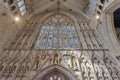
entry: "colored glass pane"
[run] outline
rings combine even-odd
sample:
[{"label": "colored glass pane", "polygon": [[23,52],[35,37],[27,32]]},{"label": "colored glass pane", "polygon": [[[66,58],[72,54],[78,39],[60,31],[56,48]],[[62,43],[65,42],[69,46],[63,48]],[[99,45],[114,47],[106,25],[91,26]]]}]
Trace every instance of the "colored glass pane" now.
[{"label": "colored glass pane", "polygon": [[43,22],[43,26],[41,26],[41,29],[35,44],[35,49],[80,49],[80,43],[78,39],[77,33],[76,32],[75,27],[71,19],[65,16],[61,15],[55,15],[57,16],[52,16]]}]

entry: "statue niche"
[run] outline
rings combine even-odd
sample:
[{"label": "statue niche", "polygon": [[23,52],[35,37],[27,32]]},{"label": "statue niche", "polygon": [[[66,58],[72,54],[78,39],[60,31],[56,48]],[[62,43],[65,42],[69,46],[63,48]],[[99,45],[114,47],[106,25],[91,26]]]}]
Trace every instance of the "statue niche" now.
[{"label": "statue niche", "polygon": [[53,60],[53,64],[59,64],[61,60],[61,59],[57,53],[55,55],[54,53]]},{"label": "statue niche", "polygon": [[76,69],[74,70],[78,69],[77,66],[77,62],[75,57],[73,56],[71,57],[71,61],[72,63],[71,64],[73,69]]},{"label": "statue niche", "polygon": [[39,67],[40,59],[38,54],[35,58],[33,69],[37,70]]}]

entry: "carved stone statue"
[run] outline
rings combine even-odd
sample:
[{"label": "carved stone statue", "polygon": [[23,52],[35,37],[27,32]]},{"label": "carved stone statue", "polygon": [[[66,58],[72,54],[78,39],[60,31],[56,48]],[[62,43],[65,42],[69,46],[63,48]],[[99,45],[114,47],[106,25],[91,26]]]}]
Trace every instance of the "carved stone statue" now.
[{"label": "carved stone statue", "polygon": [[59,62],[59,58],[58,54],[54,54],[53,60],[53,64],[58,64]]},{"label": "carved stone statue", "polygon": [[72,56],[71,60],[72,64],[71,62],[72,66],[72,68],[75,69],[77,69],[77,64],[76,60],[74,56]]},{"label": "carved stone statue", "polygon": [[38,69],[39,65],[39,56],[36,56],[34,63],[34,66],[36,70]]}]

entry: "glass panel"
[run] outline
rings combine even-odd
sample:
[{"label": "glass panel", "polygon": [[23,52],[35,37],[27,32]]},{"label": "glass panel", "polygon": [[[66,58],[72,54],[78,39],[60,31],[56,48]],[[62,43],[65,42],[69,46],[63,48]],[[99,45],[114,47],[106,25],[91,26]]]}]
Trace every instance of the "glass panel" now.
[{"label": "glass panel", "polygon": [[45,20],[43,24],[45,24],[42,27],[37,40],[35,44],[35,49],[80,49],[80,43],[78,39],[78,37],[76,33],[75,27],[74,26],[69,18],[62,15],[55,15],[57,16],[52,16],[46,20]]},{"label": "glass panel", "polygon": [[65,26],[62,27],[64,28],[63,32],[64,30],[63,35],[63,48],[66,49],[68,48],[68,39],[67,30]]},{"label": "glass panel", "polygon": [[53,40],[53,48],[56,49],[57,47],[57,41],[58,37],[57,39],[58,35],[57,37],[58,33],[57,29],[58,28],[54,27]]},{"label": "glass panel", "polygon": [[22,11],[21,14],[22,16],[26,13],[26,9]]},{"label": "glass panel", "polygon": [[73,32],[72,34],[73,31],[70,26],[68,28],[67,26],[68,32],[69,44],[70,48],[74,48],[74,44],[73,37]]},{"label": "glass panel", "polygon": [[18,1],[18,5],[20,12],[22,16],[25,15],[26,11],[26,9],[25,5],[24,0],[16,0]]},{"label": "glass panel", "polygon": [[24,11],[25,9],[25,5],[21,7],[20,8],[20,12]]},{"label": "glass panel", "polygon": [[18,2],[18,6],[20,7],[20,6],[24,5],[24,1],[22,0]]},{"label": "glass panel", "polygon": [[46,80],[67,80],[62,76],[60,76],[62,75],[57,73],[53,75],[51,75],[47,78],[46,76],[47,79],[43,79]]},{"label": "glass panel", "polygon": [[52,48],[53,40],[53,31],[54,27],[52,26],[50,26],[50,28],[48,32],[49,32],[48,36],[47,49],[51,49]]},{"label": "glass panel", "polygon": [[63,42],[62,44],[63,40],[63,27],[60,27],[59,30],[58,43],[58,48],[61,49],[63,48]]}]

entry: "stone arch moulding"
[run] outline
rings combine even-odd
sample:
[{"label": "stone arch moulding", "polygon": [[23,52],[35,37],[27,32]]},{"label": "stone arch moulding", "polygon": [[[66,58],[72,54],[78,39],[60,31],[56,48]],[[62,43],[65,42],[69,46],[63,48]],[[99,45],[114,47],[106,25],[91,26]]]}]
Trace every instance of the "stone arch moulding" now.
[{"label": "stone arch moulding", "polygon": [[67,80],[77,80],[75,77],[75,75],[67,69],[59,65],[52,65],[50,66],[49,66],[44,69],[40,71],[34,76],[32,80],[42,80],[43,77],[48,74],[54,72],[52,71],[56,71],[62,74],[67,78],[69,79]]},{"label": "stone arch moulding", "polygon": [[71,18],[74,23],[75,27],[77,31],[77,35],[80,29],[79,28],[79,21],[78,23],[79,20],[75,17],[76,16],[68,12],[64,11],[60,10],[62,11],[59,11],[59,13],[55,11],[52,11],[43,15],[41,18],[41,16],[37,16],[33,19],[37,18],[38,26],[39,24],[39,30],[42,24],[42,22],[43,22],[48,18],[51,16],[58,14],[61,14],[65,16],[70,18],[70,20]]},{"label": "stone arch moulding", "polygon": [[112,4],[108,5],[109,6],[104,9],[104,13],[105,13],[103,17],[104,17],[105,22],[105,26],[109,36],[111,42],[109,43],[112,43],[112,47],[114,47],[115,51],[114,49],[115,53],[116,53],[118,54],[113,54],[116,56],[120,55],[118,53],[120,53],[119,51],[120,49],[120,45],[115,32],[114,26],[113,13],[113,12],[119,8],[120,8],[120,4],[119,6],[120,2],[120,0],[115,0]]}]

